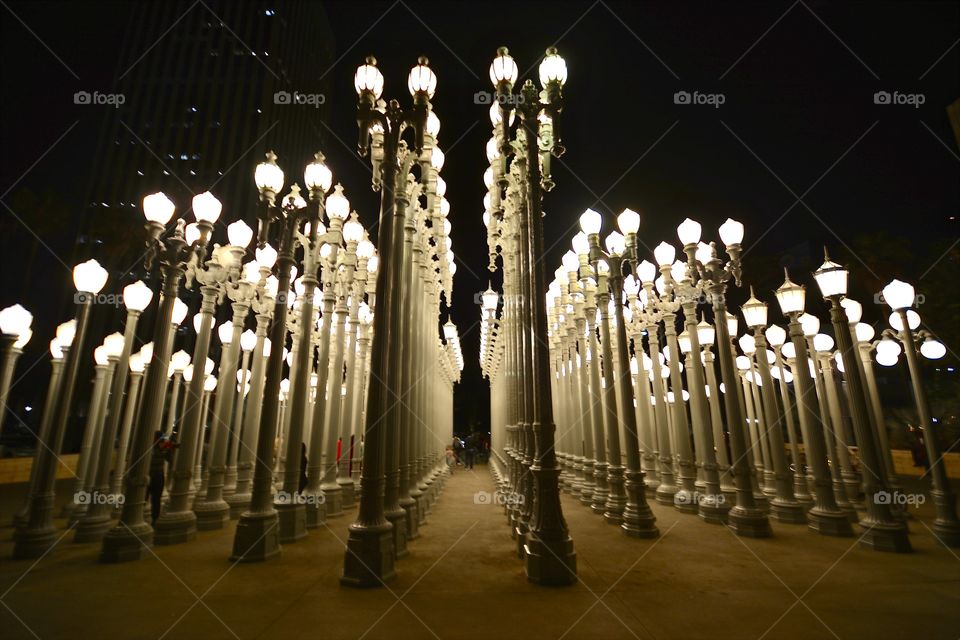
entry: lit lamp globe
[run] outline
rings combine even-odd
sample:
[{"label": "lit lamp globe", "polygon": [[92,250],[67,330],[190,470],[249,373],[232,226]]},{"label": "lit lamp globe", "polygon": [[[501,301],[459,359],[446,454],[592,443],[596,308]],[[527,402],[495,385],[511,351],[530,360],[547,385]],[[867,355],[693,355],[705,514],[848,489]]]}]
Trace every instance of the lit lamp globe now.
[{"label": "lit lamp globe", "polygon": [[56,337],[51,340],[50,347],[51,354],[55,359],[62,358],[62,348],[70,346],[74,337],[75,329],[75,320],[70,320],[58,326],[56,330]]},{"label": "lit lamp globe", "polygon": [[749,334],[745,334],[738,339],[739,346],[745,355],[752,355],[756,350],[756,342],[754,337]]},{"label": "lit lamp globe", "polygon": [[152,341],[143,345],[139,353],[141,359],[145,365],[149,365],[152,360],[154,345]]},{"label": "lit lamp globe", "polygon": [[193,378],[194,368],[192,364],[188,364],[183,370],[181,375],[185,383],[191,383]]},{"label": "lit lamp globe", "polygon": [[685,247],[699,243],[701,236],[701,224],[689,218],[686,218],[677,228],[678,237],[680,241]]},{"label": "lit lamp globe", "polygon": [[716,253],[714,247],[710,244],[699,242],[695,252],[695,259],[702,264],[708,264],[712,262],[716,259]]},{"label": "lit lamp globe", "polygon": [[552,84],[557,84],[561,86],[566,82],[567,76],[567,68],[564,60],[553,46],[546,50],[546,54],[544,58],[541,62],[538,68],[541,85],[545,87]]},{"label": "lit lamp globe", "polygon": [[304,172],[304,180],[306,187],[310,190],[311,194],[318,193],[325,193],[329,190],[332,183],[332,172],[324,162],[324,157],[322,153],[316,152],[314,160],[307,165]]},{"label": "lit lamp globe", "polygon": [[277,251],[270,244],[266,244],[261,248],[257,248],[255,251],[255,258],[257,263],[268,270],[272,269],[278,257]]},{"label": "lit lamp globe", "polygon": [[260,163],[256,166],[255,173],[255,183],[259,191],[263,194],[271,198],[281,191],[284,184],[284,174],[281,168],[276,163],[277,156],[271,151],[266,154],[266,161]]},{"label": "lit lamp globe", "polygon": [[152,300],[153,292],[143,281],[138,281],[124,287],[123,292],[123,298],[126,308],[131,311],[141,312],[145,310]]},{"label": "lit lamp globe", "polygon": [[796,353],[795,348],[792,342],[787,342],[782,345],[780,351],[782,356],[790,361],[796,357]]},{"label": "lit lamp globe", "polygon": [[690,336],[688,331],[686,329],[677,336],[680,351],[682,354],[686,354],[690,353],[692,349]]},{"label": "lit lamp globe", "polygon": [[27,329],[19,335],[16,339],[13,346],[16,349],[22,350],[29,342],[31,340],[33,333],[31,329]]},{"label": "lit lamp globe", "polygon": [[179,326],[185,319],[188,312],[188,306],[178,298],[174,302],[172,315],[171,318],[171,323],[175,326]]},{"label": "lit lamp globe", "polygon": [[491,82],[495,88],[499,88],[500,84],[504,83],[509,87],[515,83],[518,76],[518,68],[514,59],[510,56],[506,47],[500,47],[497,51],[497,55],[491,64],[489,70],[489,75]]},{"label": "lit lamp globe", "polygon": [[225,321],[218,327],[217,332],[219,338],[222,345],[225,346],[229,345],[232,340],[233,332],[233,326],[231,321]]},{"label": "lit lamp globe", "polygon": [[175,372],[182,372],[190,363],[191,357],[185,350],[179,350],[171,356],[171,363],[172,367]]},{"label": "lit lamp globe", "polygon": [[114,358],[118,358],[122,355],[125,345],[125,340],[123,334],[115,332],[105,337],[103,345],[108,356]]},{"label": "lit lamp globe", "polygon": [[344,194],[342,184],[337,184],[331,194],[327,196],[325,204],[326,212],[330,221],[347,219],[350,211],[350,205],[349,201]]},{"label": "lit lamp globe", "polygon": [[153,226],[163,227],[169,222],[175,211],[175,205],[163,192],[158,192],[144,197],[142,202],[144,215],[148,223]]},{"label": "lit lamp globe", "polygon": [[786,341],[787,334],[783,328],[775,324],[771,324],[764,332],[766,339],[769,345],[775,348],[782,346]]},{"label": "lit lamp globe", "polygon": [[915,291],[913,286],[905,282],[895,279],[883,288],[882,292],[885,302],[895,311],[906,310],[913,306],[915,297]]},{"label": "lit lamp globe", "polygon": [[192,200],[192,206],[197,223],[205,223],[212,225],[218,220],[222,210],[222,204],[213,194],[208,191],[194,196]]},{"label": "lit lamp globe", "polygon": [[217,379],[214,375],[209,375],[205,378],[204,385],[204,391],[208,393],[212,393],[216,389],[217,385]]},{"label": "lit lamp globe", "polygon": [[670,266],[674,262],[676,254],[675,248],[670,244],[662,241],[654,250],[654,256],[657,263],[660,267]]},{"label": "lit lamp globe", "polygon": [[488,289],[481,294],[481,299],[482,307],[485,311],[492,312],[496,311],[499,301],[499,296],[488,284]]},{"label": "lit lamp globe", "polygon": [[[436,178],[436,195],[439,197],[443,197],[446,192],[446,183],[441,176],[437,175]],[[488,167],[488,172],[491,169]],[[491,178],[492,176],[492,170],[491,172]]]},{"label": "lit lamp globe", "polygon": [[491,137],[486,144],[485,149],[487,160],[492,164],[499,158],[500,154],[499,145],[496,137]]},{"label": "lit lamp globe", "polygon": [[715,336],[715,330],[713,326],[704,320],[701,320],[697,327],[697,333],[698,341],[702,348],[711,346],[714,344]]},{"label": "lit lamp globe", "polygon": [[828,352],[833,349],[835,343],[832,337],[826,334],[818,333],[813,338],[813,342],[814,350],[820,353]]},{"label": "lit lamp globe", "polygon": [[427,58],[423,57],[418,59],[418,64],[412,68],[408,76],[408,89],[411,95],[415,97],[418,93],[425,94],[428,98],[432,98],[435,92],[437,84],[437,77],[429,66]]},{"label": "lit lamp globe", "polygon": [[741,371],[748,371],[751,367],[750,360],[747,356],[741,355],[737,356],[735,360],[737,369]]},{"label": "lit lamp globe", "polygon": [[638,232],[640,221],[640,215],[631,209],[625,208],[618,216],[617,220],[620,231],[627,237],[634,235]]},{"label": "lit lamp globe", "polygon": [[739,247],[742,241],[744,233],[744,229],[743,224],[735,220],[728,218],[719,228],[719,234],[721,239],[728,248]]},{"label": "lit lamp globe", "polygon": [[355,215],[345,223],[343,227],[343,238],[349,245],[359,243],[363,238],[364,230],[362,225],[356,220],[356,216]]},{"label": "lit lamp globe", "polygon": [[862,305],[857,301],[850,298],[844,298],[839,302],[846,312],[847,318],[849,323],[854,325],[860,322],[863,310]]},{"label": "lit lamp globe", "polygon": [[862,322],[855,325],[855,330],[857,341],[861,343],[868,343],[875,337],[875,329],[870,325]]},{"label": "lit lamp globe", "polygon": [[242,220],[238,220],[228,225],[227,229],[228,239],[232,246],[237,247],[246,248],[252,240],[253,236],[253,230]]},{"label": "lit lamp globe", "polygon": [[920,346],[920,351],[923,356],[934,361],[941,358],[946,354],[946,348],[943,343],[931,337],[927,337]]},{"label": "lit lamp globe", "polygon": [[889,316],[888,321],[891,327],[895,330],[899,332],[903,330],[903,323],[901,313],[905,315],[907,319],[907,325],[911,331],[915,330],[919,327],[921,320],[918,313],[911,309],[907,309],[904,311],[895,311]]},{"label": "lit lamp globe", "polygon": [[600,234],[599,233],[602,223],[602,216],[595,210],[588,208],[581,215],[579,219],[579,223],[582,230],[588,236]]},{"label": "lit lamp globe", "polygon": [[128,367],[131,372],[137,374],[141,374],[145,369],[145,363],[143,359],[139,353],[133,353],[129,358],[128,363]]},{"label": "lit lamp globe", "polygon": [[251,352],[255,348],[257,341],[256,333],[248,329],[241,334],[240,341],[241,349],[245,352]]},{"label": "lit lamp globe", "polygon": [[576,254],[572,251],[568,251],[561,257],[562,269],[566,274],[577,274],[579,266],[579,261]]},{"label": "lit lamp globe", "polygon": [[574,253],[578,256],[589,256],[589,240],[585,232],[580,231],[573,237],[571,242]]},{"label": "lit lamp globe", "polygon": [[785,282],[776,290],[775,295],[783,314],[787,316],[797,313],[803,312],[805,304],[805,288],[791,281],[785,268],[784,272],[785,276]]},{"label": "lit lamp globe", "polygon": [[18,338],[25,333],[30,330],[33,318],[32,314],[19,304],[15,304],[0,311],[0,333],[8,335],[12,335]]},{"label": "lit lamp globe", "polygon": [[375,246],[368,239],[363,239],[358,243],[357,252],[358,257],[365,260],[369,260],[374,256],[375,250]]},{"label": "lit lamp globe", "polygon": [[726,323],[729,337],[736,336],[738,332],[738,326],[739,326],[737,317],[729,312],[725,312],[726,314]]},{"label": "lit lamp globe", "polygon": [[431,151],[431,164],[438,172],[442,170],[445,160],[445,155],[439,147],[435,145]]},{"label": "lit lamp globe", "polygon": [[609,253],[614,256],[622,256],[625,250],[625,239],[623,235],[617,231],[613,231],[605,238],[605,244]]},{"label": "lit lamp globe", "polygon": [[750,288],[750,298],[742,305],[741,309],[747,328],[754,329],[765,327],[767,320],[767,304],[756,298],[754,292],[753,287]]},{"label": "lit lamp globe", "polygon": [[184,238],[188,246],[192,246],[196,243],[203,237],[203,233],[200,228],[199,224],[194,222],[187,224],[184,230]]},{"label": "lit lamp globe", "polygon": [[354,82],[355,89],[359,95],[367,92],[373,95],[373,99],[379,99],[382,95],[384,83],[384,78],[382,74],[376,66],[376,60],[372,57],[368,57],[363,65],[360,65],[355,73]]},{"label": "lit lamp globe", "polygon": [[106,283],[108,276],[108,272],[93,258],[74,267],[73,272],[73,278],[77,291],[86,293],[97,294],[103,287]]},{"label": "lit lamp globe", "polygon": [[432,109],[427,113],[426,131],[434,140],[438,137],[439,131],[441,127],[441,123],[439,118]]},{"label": "lit lamp globe", "polygon": [[877,344],[876,353],[876,362],[882,366],[889,367],[896,365],[901,351],[900,345],[890,339],[884,338]]},{"label": "lit lamp globe", "polygon": [[107,351],[103,345],[94,348],[94,361],[97,366],[106,366],[109,362],[108,358]]},{"label": "lit lamp globe", "polygon": [[656,266],[652,263],[644,259],[637,267],[637,273],[638,277],[642,283],[648,284],[654,281],[657,275]]},{"label": "lit lamp globe", "polygon": [[818,334],[820,327],[820,320],[815,316],[808,313],[804,313],[799,318],[800,324],[805,337],[810,338]]},{"label": "lit lamp globe", "polygon": [[825,251],[825,261],[814,273],[814,277],[819,287],[824,298],[833,298],[845,295],[847,290],[848,271],[840,265],[830,260]]}]

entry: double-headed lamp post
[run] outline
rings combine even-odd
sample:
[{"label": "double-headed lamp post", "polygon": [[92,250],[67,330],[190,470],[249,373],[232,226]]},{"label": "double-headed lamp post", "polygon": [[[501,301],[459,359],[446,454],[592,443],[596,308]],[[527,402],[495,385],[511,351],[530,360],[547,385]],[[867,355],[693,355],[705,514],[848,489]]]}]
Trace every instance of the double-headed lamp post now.
[{"label": "double-headed lamp post", "polygon": [[123,508],[119,523],[104,536],[99,561],[111,563],[141,559],[153,542],[154,529],[143,519],[151,451],[156,431],[160,430],[165,400],[166,381],[173,338],[171,323],[182,277],[189,263],[205,259],[208,238],[221,211],[220,203],[209,193],[196,195],[193,200],[193,209],[199,233],[191,243],[184,235],[184,220],[178,220],[173,234],[161,240],[166,225],[173,216],[176,206],[161,192],[144,197],[143,206],[148,234],[145,268],[150,270],[158,259],[162,276],[161,296],[154,332],[152,358],[147,371],[143,390],[144,402],[131,436],[131,465],[127,472]]},{"label": "double-headed lamp post", "polygon": [[[936,433],[934,432],[929,405],[923,386],[917,353],[917,347],[912,334],[908,315],[915,299],[915,291],[912,285],[898,280],[894,280],[883,288],[883,298],[899,318],[899,337],[905,353],[910,373],[915,403],[928,459],[933,486],[931,492],[936,510],[936,517],[932,530],[935,535],[943,544],[953,547],[960,546],[960,523],[957,516],[955,496],[951,488]],[[932,356],[941,355],[942,347],[926,346],[928,344],[936,344],[932,342],[921,345],[921,351],[926,351]]]},{"label": "double-headed lamp post", "polygon": [[387,467],[391,452],[387,451],[387,441],[400,442],[388,432],[400,429],[397,423],[386,424],[383,417],[395,398],[402,396],[401,381],[395,377],[394,363],[402,358],[403,348],[399,316],[402,306],[403,269],[405,209],[397,206],[398,194],[405,194],[407,175],[401,171],[402,135],[407,128],[412,129],[414,138],[413,151],[418,157],[423,151],[431,99],[436,89],[437,79],[425,58],[421,58],[408,75],[408,88],[413,100],[412,108],[403,109],[395,99],[378,109],[378,103],[383,91],[384,77],[370,56],[355,74],[355,88],[358,94],[358,150],[365,156],[371,149],[371,133],[376,133],[373,148],[374,184],[381,192],[379,239],[380,262],[376,280],[378,310],[373,319],[373,335],[371,347],[370,384],[368,391],[358,518],[350,526],[341,583],[348,586],[367,587],[378,586],[395,576],[394,562],[395,558],[393,524],[387,519],[384,507]]},{"label": "double-headed lamp post", "polygon": [[[623,270],[624,264],[632,271],[637,260],[636,247],[636,236],[639,225],[639,214],[627,208],[618,216],[618,225],[625,235],[615,231],[608,235],[605,241],[607,248],[606,253],[600,248],[596,220],[600,215],[589,208],[581,217],[581,227],[587,235],[590,243],[590,257],[595,271],[599,271],[599,260],[605,260],[610,269],[608,280],[614,310],[615,338],[617,353],[612,362],[604,361],[604,370],[611,369],[615,375],[619,405],[616,414],[623,429],[627,468],[624,474],[625,479],[626,503],[622,512],[621,528],[628,535],[640,537],[657,537],[659,533],[654,515],[646,502],[644,476],[640,461],[640,443],[637,428],[636,412],[633,406],[634,395],[631,386],[628,348],[622,302],[624,278]],[[619,445],[615,449],[611,443],[610,452],[616,451],[616,459],[611,460],[612,469],[620,467]],[[619,440],[618,429],[608,435],[612,443],[614,439]],[[650,446],[644,443],[645,450]]]},{"label": "double-headed lamp post", "polygon": [[[532,365],[525,373],[533,378],[532,411],[532,433],[534,440],[534,455],[530,471],[534,479],[534,502],[523,549],[528,580],[538,584],[573,584],[576,580],[576,556],[561,509],[558,482],[560,473],[554,448],[555,430],[551,392],[546,303],[546,283],[543,260],[543,193],[553,186],[550,177],[550,155],[562,155],[562,148],[557,139],[554,124],[562,108],[562,87],[567,78],[566,63],[551,46],[539,66],[539,76],[544,91],[538,92],[530,79],[526,81],[517,96],[512,93],[519,69],[506,48],[500,48],[490,68],[490,78],[496,92],[501,111],[500,161],[503,168],[508,155],[514,154],[514,161],[523,165],[525,206],[519,207],[521,238],[520,252],[524,254],[521,293],[530,302],[524,309],[528,316],[520,318],[520,328],[531,336],[529,361]],[[519,125],[523,132],[523,157],[511,145],[509,132],[515,103],[521,117]],[[509,184],[505,170],[498,185],[501,190]]]}]

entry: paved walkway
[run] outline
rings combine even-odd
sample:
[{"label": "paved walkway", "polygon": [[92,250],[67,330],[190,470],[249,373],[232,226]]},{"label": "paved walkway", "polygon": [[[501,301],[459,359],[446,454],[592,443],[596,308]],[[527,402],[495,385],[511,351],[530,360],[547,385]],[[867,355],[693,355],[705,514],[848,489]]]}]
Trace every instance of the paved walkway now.
[{"label": "paved walkway", "polygon": [[[385,589],[359,591],[338,586],[349,515],[335,519],[299,543],[285,546],[281,558],[267,563],[234,565],[228,562],[235,520],[222,532],[201,532],[194,543],[156,548],[154,557],[137,563],[101,565],[96,562],[98,545],[73,545],[68,535],[41,561],[11,561],[11,527],[0,528],[0,635],[6,640],[25,638],[204,638],[371,638],[537,639],[542,638],[668,638],[819,639],[893,638],[956,639],[960,631],[960,557],[935,542],[922,521],[911,521],[915,553],[908,555],[881,554],[857,548],[854,539],[821,538],[801,527],[774,524],[775,539],[744,541],[725,529],[655,504],[654,508],[662,534],[658,540],[631,540],[565,495],[564,508],[578,554],[580,582],[568,588],[542,588],[527,584],[500,507],[476,502],[477,492],[494,490],[487,468],[479,466],[474,473],[459,469],[444,490],[418,540],[410,542],[410,555],[398,562],[398,577]],[[9,495],[0,500],[0,522],[10,522]]]}]

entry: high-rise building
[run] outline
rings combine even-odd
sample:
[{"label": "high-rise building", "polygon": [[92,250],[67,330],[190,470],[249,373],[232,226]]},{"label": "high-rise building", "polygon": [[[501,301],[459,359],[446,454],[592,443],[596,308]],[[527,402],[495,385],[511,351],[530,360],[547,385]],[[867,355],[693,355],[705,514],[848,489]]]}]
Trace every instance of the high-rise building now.
[{"label": "high-rise building", "polygon": [[107,112],[100,141],[92,159],[89,194],[80,223],[76,249],[77,261],[93,256],[120,273],[137,269],[143,246],[137,241],[143,222],[140,204],[144,195],[161,190],[176,203],[181,214],[190,206],[191,195],[209,190],[223,202],[222,224],[241,218],[255,228],[256,191],[252,179],[252,168],[272,148],[292,173],[288,183],[298,179],[292,168],[303,167],[321,145],[330,86],[327,71],[333,63],[332,33],[321,4],[302,0],[243,2],[209,0],[203,3],[158,2],[137,3],[131,14],[118,61],[114,98],[79,94],[75,100],[110,100],[120,104]]}]

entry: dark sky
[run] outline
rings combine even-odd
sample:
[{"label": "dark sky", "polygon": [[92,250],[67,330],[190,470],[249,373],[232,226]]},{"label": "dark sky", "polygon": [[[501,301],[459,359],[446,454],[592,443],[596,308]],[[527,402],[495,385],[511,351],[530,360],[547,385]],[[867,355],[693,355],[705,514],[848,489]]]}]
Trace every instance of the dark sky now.
[{"label": "dark sky", "polygon": [[[465,392],[458,395],[461,422],[487,403],[476,362],[479,311],[473,295],[486,286],[486,236],[482,221],[484,146],[491,133],[486,106],[473,101],[476,91],[491,91],[487,69],[498,45],[508,46],[526,77],[536,78],[536,67],[546,46],[557,45],[569,68],[560,133],[568,153],[553,165],[556,187],[544,203],[548,273],[556,267],[583,209],[590,206],[607,215],[606,233],[613,215],[628,205],[642,213],[640,239],[652,248],[662,239],[676,242],[675,226],[687,215],[702,222],[706,239],[716,239],[716,227],[729,215],[746,224],[744,276],[766,293],[780,282],[773,266],[785,261],[797,268],[797,281],[807,282],[824,243],[861,278],[860,296],[870,296],[879,281],[897,273],[923,287],[928,273],[942,272],[941,255],[957,238],[960,191],[958,146],[944,109],[960,96],[960,4],[945,2],[830,3],[818,2],[509,2],[349,2],[325,2],[336,39],[337,64],[317,74],[333,76],[330,133],[323,152],[367,224],[376,218],[378,196],[369,190],[369,165],[357,157],[353,71],[366,55],[375,55],[386,78],[386,95],[409,105],[405,76],[419,54],[428,56],[440,80],[433,106],[441,119],[454,247],[458,261],[453,316],[464,336]],[[73,105],[70,96],[80,88],[110,85],[126,9],[124,4],[13,2],[0,9],[3,20],[3,153],[0,169],[0,192],[7,203],[18,187],[62,184],[67,199],[82,197],[85,163],[97,134],[96,121]],[[893,256],[884,265],[860,255],[858,238],[885,230]],[[921,105],[874,104],[877,91],[923,95]],[[722,95],[722,106],[675,104],[677,92]],[[8,287],[12,266],[4,261],[3,306],[15,301]],[[943,259],[956,271],[957,247]],[[51,145],[80,117],[81,122],[50,150]],[[883,317],[875,306],[865,318],[875,322]]]}]

